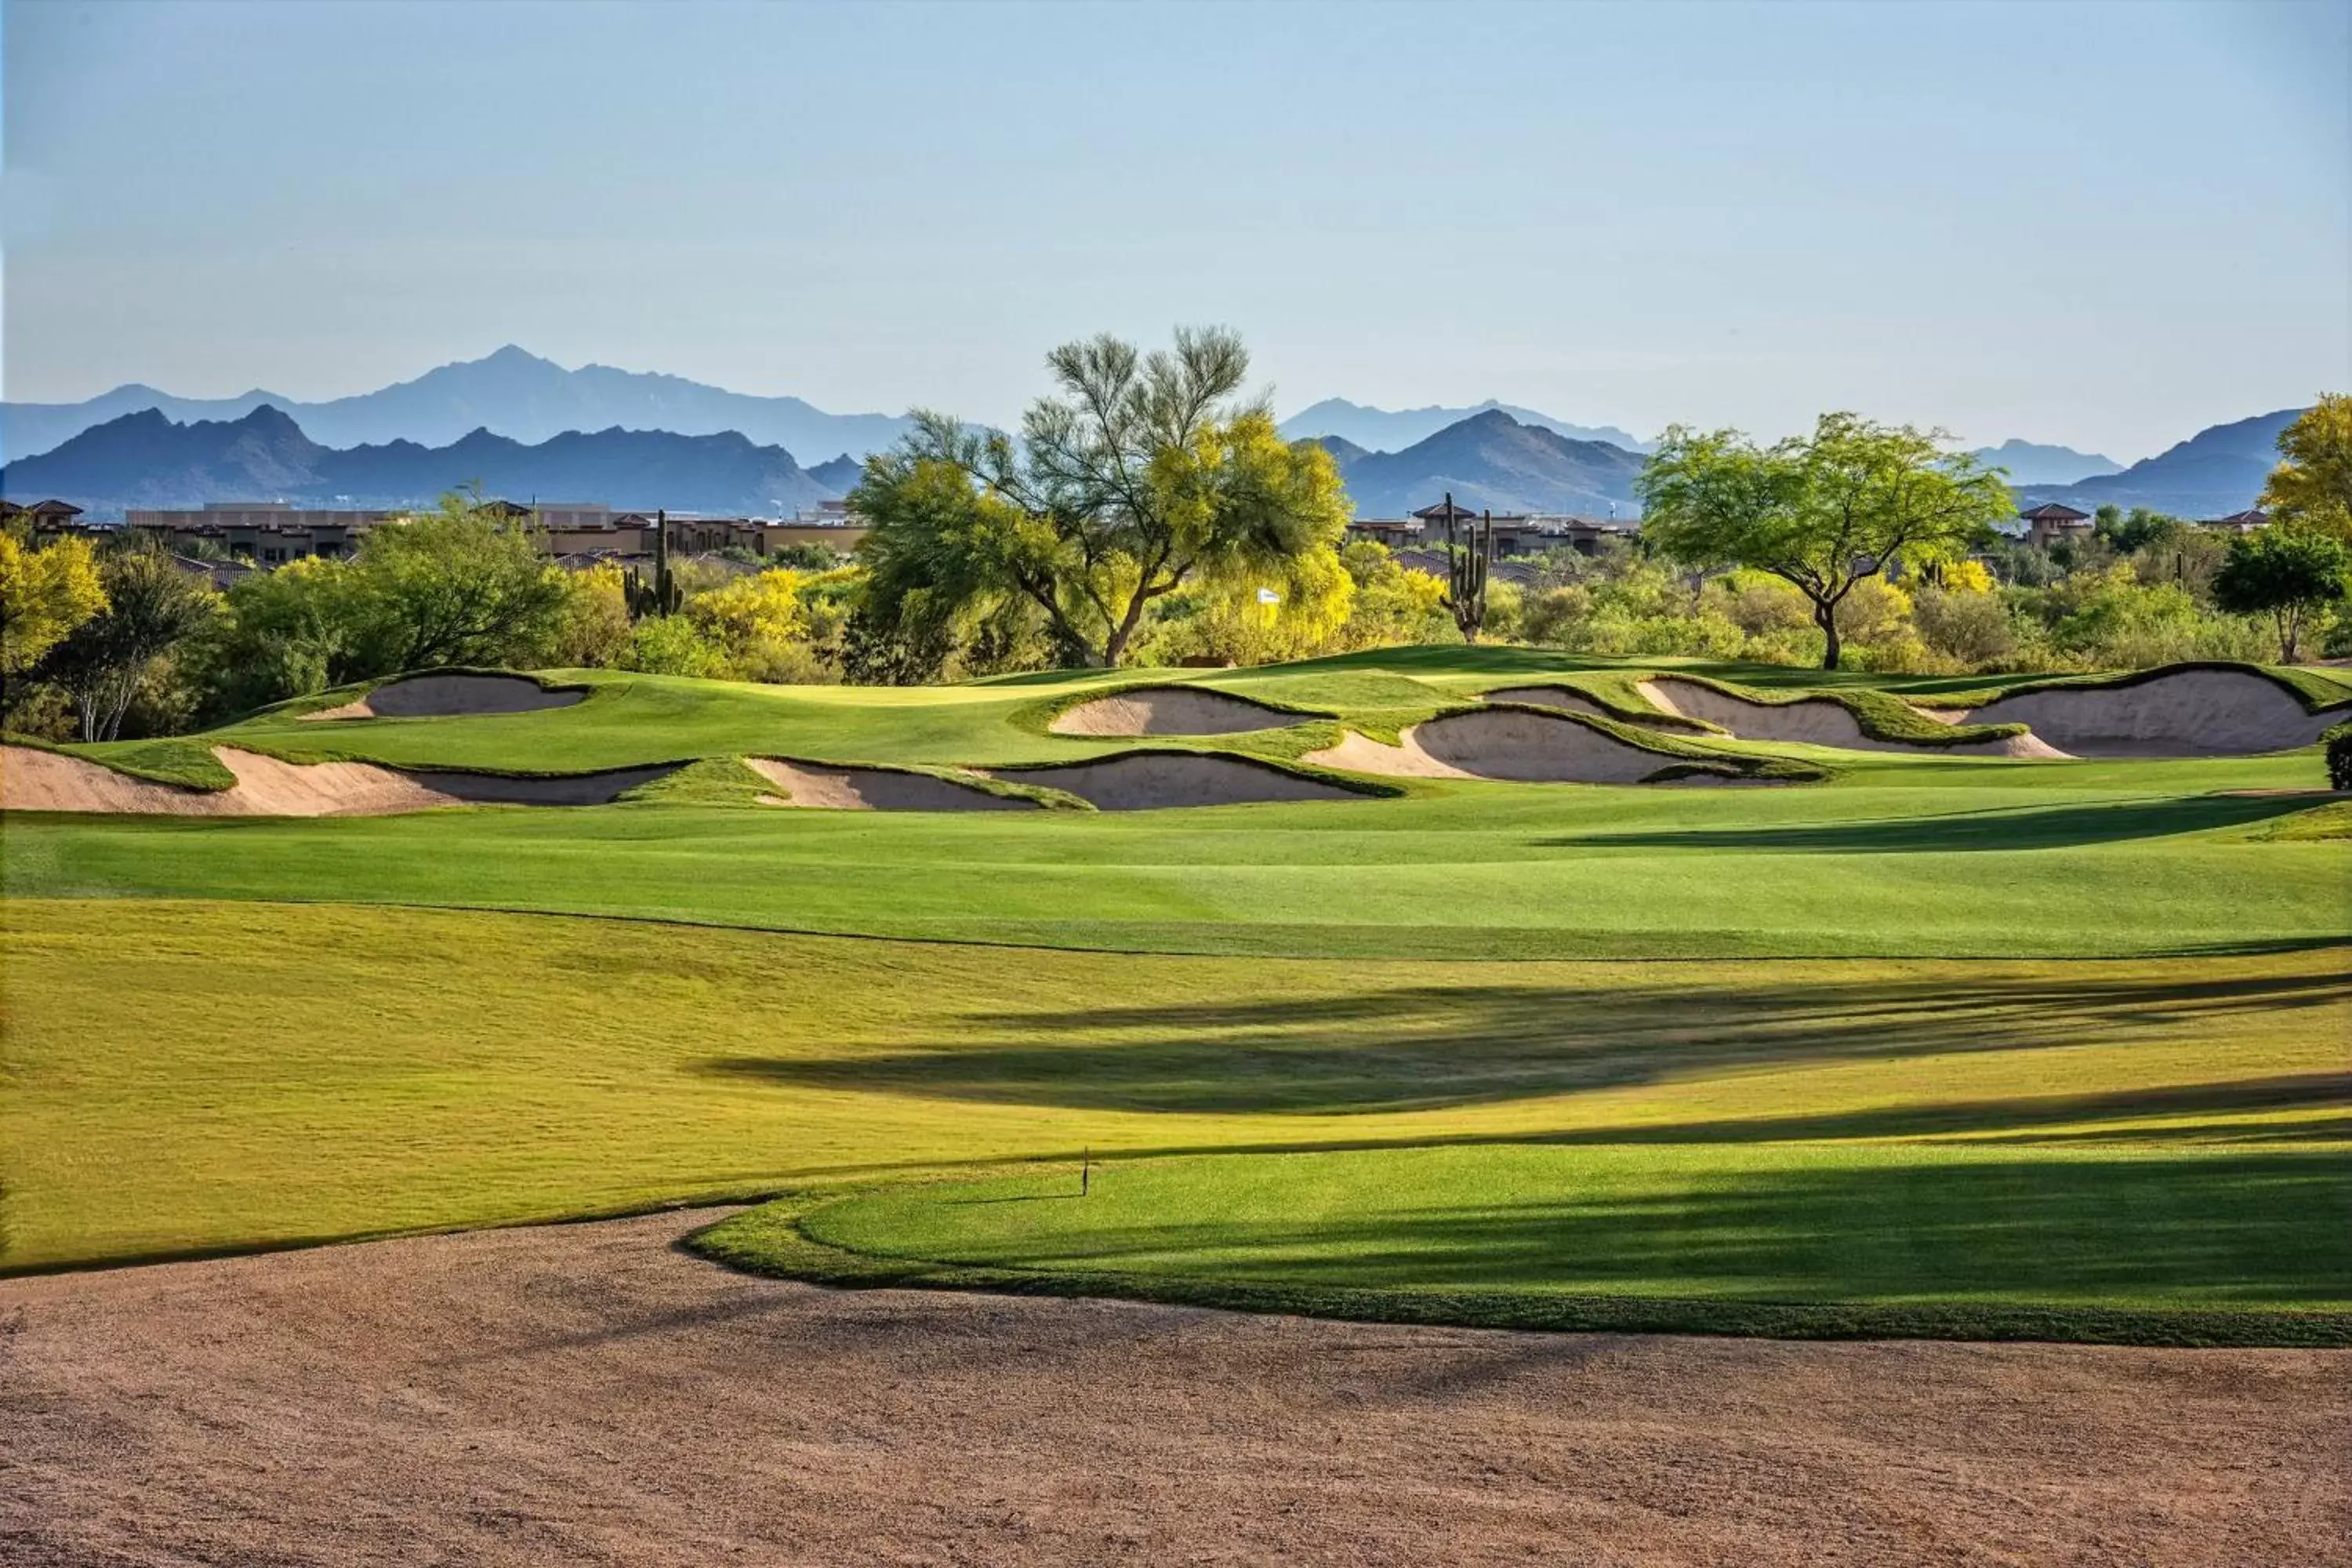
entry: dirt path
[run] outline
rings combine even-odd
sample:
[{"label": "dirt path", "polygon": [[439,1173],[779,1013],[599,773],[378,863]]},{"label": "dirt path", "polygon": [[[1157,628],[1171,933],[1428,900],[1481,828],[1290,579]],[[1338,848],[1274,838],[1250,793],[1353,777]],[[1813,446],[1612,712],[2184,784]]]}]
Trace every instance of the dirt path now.
[{"label": "dirt path", "polygon": [[1116,1304],[897,1292],[839,1293],[735,1276],[670,1248],[708,1215],[443,1237],[0,1284],[0,1559],[16,1568],[69,1563],[2341,1563],[2352,1537],[2352,1473],[2339,1444],[2352,1419],[2352,1355],[1909,1344],[1847,1345],[1391,1329]]}]

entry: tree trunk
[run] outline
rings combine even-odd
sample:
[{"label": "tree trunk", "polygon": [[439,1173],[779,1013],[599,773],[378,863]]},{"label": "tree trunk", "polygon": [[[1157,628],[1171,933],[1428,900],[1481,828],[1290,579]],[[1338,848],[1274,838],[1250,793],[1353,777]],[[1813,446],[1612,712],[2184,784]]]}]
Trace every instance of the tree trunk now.
[{"label": "tree trunk", "polygon": [[1835,670],[1840,668],[1842,647],[1840,632],[1836,623],[1834,604],[1816,603],[1814,616],[1817,625],[1826,638],[1822,669]]}]

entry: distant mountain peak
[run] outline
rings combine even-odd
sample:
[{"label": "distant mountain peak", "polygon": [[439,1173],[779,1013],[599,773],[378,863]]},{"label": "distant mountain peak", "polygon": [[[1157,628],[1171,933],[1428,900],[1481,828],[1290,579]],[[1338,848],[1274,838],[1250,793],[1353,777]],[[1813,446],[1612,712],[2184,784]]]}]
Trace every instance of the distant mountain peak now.
[{"label": "distant mountain peak", "polygon": [[1587,426],[1561,420],[1542,412],[1489,398],[1465,407],[1433,405],[1391,411],[1331,396],[1282,420],[1279,432],[1288,440],[1333,436],[1376,453],[1401,451],[1468,418],[1489,413],[1502,413],[1519,424],[1545,428],[1570,439],[1600,442],[1634,452],[1647,452],[1650,445],[1615,426]]},{"label": "distant mountain peak", "polygon": [[1639,508],[1632,488],[1644,459],[1611,443],[1574,438],[1545,425],[1523,423],[1502,407],[1478,409],[1399,452],[1368,451],[1337,436],[1318,438],[1339,464],[1356,512],[1364,517],[1399,517],[1434,502],[1448,492],[1462,508],[1506,513],[1555,512],[1633,514]]}]

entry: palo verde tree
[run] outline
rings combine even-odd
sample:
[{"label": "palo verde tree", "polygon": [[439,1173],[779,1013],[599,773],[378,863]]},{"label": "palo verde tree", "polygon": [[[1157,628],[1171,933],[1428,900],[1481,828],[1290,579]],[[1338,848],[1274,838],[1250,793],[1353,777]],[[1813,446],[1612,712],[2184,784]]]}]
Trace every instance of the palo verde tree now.
[{"label": "palo verde tree", "polygon": [[2339,539],[2313,524],[2273,525],[2234,538],[2212,586],[2219,606],[2235,614],[2267,615],[2273,620],[2283,662],[2295,662],[2305,627],[2346,594],[2347,573],[2352,573],[2352,552]]},{"label": "palo verde tree", "polygon": [[1779,575],[1803,594],[1824,639],[1823,669],[1836,669],[1842,658],[1838,607],[1860,583],[1896,564],[1916,570],[1955,558],[1990,539],[1994,522],[2013,513],[2013,502],[2000,478],[1966,455],[1945,452],[1943,433],[1878,425],[1850,413],[1821,416],[1813,434],[1761,447],[1738,431],[1697,432],[1679,426],[1669,429],[1636,484],[1644,507],[1643,541],[1693,567],[1740,565]]},{"label": "palo verde tree", "polygon": [[2352,543],[2352,395],[2325,394],[2280,434],[2277,444],[2283,459],[2269,477],[2259,504],[2278,521],[2317,529]]},{"label": "palo verde tree", "polygon": [[87,540],[63,539],[37,548],[29,534],[0,529],[0,679],[11,679],[31,669],[57,644],[107,606],[107,599],[92,550]]},{"label": "palo verde tree", "polygon": [[1242,398],[1249,361],[1238,336],[1225,330],[1178,330],[1172,350],[1148,353],[1108,335],[1058,347],[1047,358],[1059,392],[1031,405],[1018,440],[1002,432],[972,432],[947,415],[917,411],[914,429],[898,449],[871,459],[851,504],[872,526],[861,552],[870,572],[860,612],[911,639],[936,643],[942,627],[982,623],[1017,605],[1039,617],[1064,663],[1117,666],[1153,602],[1189,585],[1274,587],[1290,612],[1318,613],[1351,588],[1337,555],[1349,511],[1335,465],[1320,447],[1284,442],[1264,401]]}]

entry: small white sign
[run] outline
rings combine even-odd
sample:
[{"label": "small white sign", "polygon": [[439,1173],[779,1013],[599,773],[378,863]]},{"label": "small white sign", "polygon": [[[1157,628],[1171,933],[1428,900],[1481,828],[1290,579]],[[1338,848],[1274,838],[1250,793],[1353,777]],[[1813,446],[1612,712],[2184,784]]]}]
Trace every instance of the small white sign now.
[{"label": "small white sign", "polygon": [[1280,602],[1280,595],[1274,590],[1261,586],[1256,592],[1257,602],[1262,605],[1272,605]]}]

